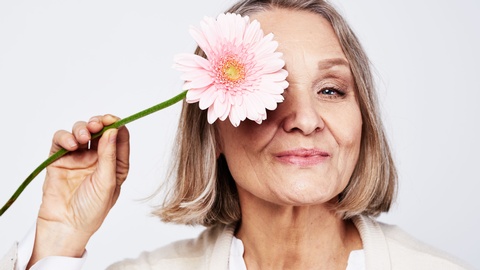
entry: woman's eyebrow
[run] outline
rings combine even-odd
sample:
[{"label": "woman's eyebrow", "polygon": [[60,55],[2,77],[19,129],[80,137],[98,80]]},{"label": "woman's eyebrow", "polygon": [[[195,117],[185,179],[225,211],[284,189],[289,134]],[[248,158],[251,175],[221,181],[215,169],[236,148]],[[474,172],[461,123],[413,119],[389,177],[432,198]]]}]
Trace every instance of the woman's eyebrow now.
[{"label": "woman's eyebrow", "polygon": [[318,63],[318,69],[321,70],[326,70],[336,66],[344,66],[344,67],[349,69],[350,68],[349,64],[347,60],[343,58],[329,58],[331,59],[320,60]]}]

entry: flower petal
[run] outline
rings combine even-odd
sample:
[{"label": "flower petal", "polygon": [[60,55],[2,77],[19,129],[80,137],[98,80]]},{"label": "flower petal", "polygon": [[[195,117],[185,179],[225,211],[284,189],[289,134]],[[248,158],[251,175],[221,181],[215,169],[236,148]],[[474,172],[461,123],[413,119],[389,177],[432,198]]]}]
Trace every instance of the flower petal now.
[{"label": "flower petal", "polygon": [[179,54],[174,57],[174,63],[175,61],[174,68],[180,69],[178,68],[201,68],[205,70],[210,70],[210,62],[206,59],[197,55],[191,54]]},{"label": "flower petal", "polygon": [[[200,99],[204,94],[204,92],[209,88],[199,88],[197,89],[190,89],[187,91],[186,98],[187,103],[194,103],[199,101]],[[184,89],[189,89],[185,87],[184,87]]]},{"label": "flower petal", "polygon": [[210,107],[209,109],[208,107],[207,115],[207,119],[208,123],[213,124],[216,120],[218,118],[214,111],[214,109]]},{"label": "flower petal", "polygon": [[223,99],[217,98],[214,103],[213,106],[214,111],[217,116],[221,119],[225,119],[228,115],[228,112],[230,108],[230,105],[227,103],[225,99]]},{"label": "flower petal", "polygon": [[189,89],[205,87],[211,85],[213,82],[212,78],[210,76],[206,75],[202,75],[192,79],[184,84],[185,89]]},{"label": "flower petal", "polygon": [[200,98],[199,103],[199,108],[203,110],[209,107],[214,103],[216,98],[217,98],[217,92],[215,86],[210,86],[202,95]]}]

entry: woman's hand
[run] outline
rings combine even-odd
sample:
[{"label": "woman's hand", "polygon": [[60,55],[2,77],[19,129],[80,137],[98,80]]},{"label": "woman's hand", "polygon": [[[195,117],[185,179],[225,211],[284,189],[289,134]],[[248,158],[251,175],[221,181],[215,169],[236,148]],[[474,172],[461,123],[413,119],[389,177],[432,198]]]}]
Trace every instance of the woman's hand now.
[{"label": "woman's hand", "polygon": [[39,211],[34,249],[28,266],[47,256],[58,256],[81,257],[89,238],[96,232],[115,203],[119,195],[121,186],[127,176],[129,168],[129,134],[127,128],[113,129],[107,130],[101,137],[91,141],[91,134],[98,132],[104,127],[115,122],[119,118],[109,115],[92,117],[89,122],[76,122],[71,133],[63,130],[58,131],[54,134],[50,155],[62,148],[72,151],[47,167],[46,177],[43,189],[42,203]]}]

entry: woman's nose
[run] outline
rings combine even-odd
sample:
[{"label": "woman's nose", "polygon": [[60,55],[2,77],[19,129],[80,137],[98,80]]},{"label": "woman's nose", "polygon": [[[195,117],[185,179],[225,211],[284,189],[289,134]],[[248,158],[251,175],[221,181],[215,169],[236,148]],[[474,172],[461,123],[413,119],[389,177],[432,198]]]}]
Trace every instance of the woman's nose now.
[{"label": "woman's nose", "polygon": [[283,118],[283,129],[287,132],[299,132],[305,135],[309,135],[323,129],[325,124],[320,114],[320,110],[319,105],[314,96],[308,91],[304,91],[289,89],[284,93],[285,101],[281,103],[278,109],[281,107]]}]

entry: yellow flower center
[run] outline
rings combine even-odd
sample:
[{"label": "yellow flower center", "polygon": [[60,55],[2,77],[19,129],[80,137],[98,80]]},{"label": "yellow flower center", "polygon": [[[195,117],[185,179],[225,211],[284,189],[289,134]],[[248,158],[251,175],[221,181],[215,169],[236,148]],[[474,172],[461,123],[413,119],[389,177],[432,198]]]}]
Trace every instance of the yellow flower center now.
[{"label": "yellow flower center", "polygon": [[235,59],[230,58],[226,59],[221,68],[223,77],[229,81],[234,83],[243,80],[245,77],[245,68],[243,64],[238,62],[236,59]]}]

